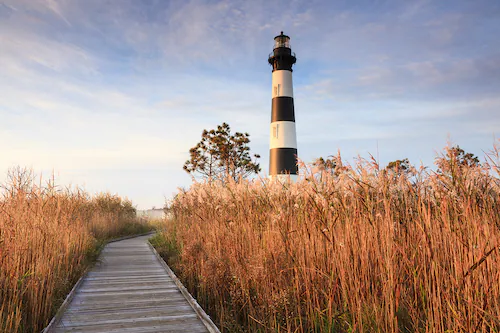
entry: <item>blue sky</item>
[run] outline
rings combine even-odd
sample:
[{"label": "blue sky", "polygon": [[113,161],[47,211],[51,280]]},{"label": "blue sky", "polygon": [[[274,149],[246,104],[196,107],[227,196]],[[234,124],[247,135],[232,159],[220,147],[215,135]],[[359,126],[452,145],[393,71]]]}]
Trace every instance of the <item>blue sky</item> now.
[{"label": "blue sky", "polygon": [[129,197],[139,208],[158,207],[180,187],[188,187],[192,178],[181,169],[190,148],[199,141],[201,132],[225,121],[236,131],[250,132],[252,152],[261,154],[262,171],[267,172],[269,129],[271,106],[271,70],[266,58],[272,50],[274,36],[282,30],[291,37],[291,45],[298,58],[293,74],[299,156],[305,162],[340,152],[348,162],[358,155],[378,157],[381,165],[405,157],[415,164],[432,165],[435,155],[450,141],[479,156],[493,147],[500,130],[500,1],[244,1],[36,0],[0,0],[0,181],[4,180],[8,168],[17,165],[29,167],[48,176],[53,170],[61,185],[83,185],[89,192],[108,191]]}]

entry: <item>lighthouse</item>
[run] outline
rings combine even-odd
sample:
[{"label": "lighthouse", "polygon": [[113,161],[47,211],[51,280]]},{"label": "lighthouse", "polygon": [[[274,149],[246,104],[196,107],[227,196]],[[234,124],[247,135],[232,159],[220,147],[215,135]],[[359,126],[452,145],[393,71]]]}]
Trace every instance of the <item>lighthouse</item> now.
[{"label": "lighthouse", "polygon": [[270,135],[270,154],[269,175],[271,179],[286,180],[289,176],[291,181],[296,181],[298,176],[297,155],[297,145],[295,121],[292,76],[292,67],[296,61],[295,54],[291,51],[290,42],[290,37],[282,33],[274,38],[275,42],[273,51],[269,56],[268,61],[272,68],[272,105]]}]

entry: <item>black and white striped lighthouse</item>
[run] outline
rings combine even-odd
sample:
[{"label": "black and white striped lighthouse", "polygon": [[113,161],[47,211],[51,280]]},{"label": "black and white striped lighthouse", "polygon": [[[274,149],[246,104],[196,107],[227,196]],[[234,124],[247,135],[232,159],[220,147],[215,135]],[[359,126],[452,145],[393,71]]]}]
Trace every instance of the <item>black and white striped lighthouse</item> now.
[{"label": "black and white striped lighthouse", "polygon": [[291,181],[296,181],[298,176],[297,157],[297,145],[295,121],[292,76],[292,67],[296,60],[295,54],[291,51],[290,44],[290,37],[282,33],[274,38],[275,42],[273,51],[270,55],[268,61],[272,68],[272,109],[270,135],[270,153],[269,176],[273,179],[287,179],[289,174]]}]

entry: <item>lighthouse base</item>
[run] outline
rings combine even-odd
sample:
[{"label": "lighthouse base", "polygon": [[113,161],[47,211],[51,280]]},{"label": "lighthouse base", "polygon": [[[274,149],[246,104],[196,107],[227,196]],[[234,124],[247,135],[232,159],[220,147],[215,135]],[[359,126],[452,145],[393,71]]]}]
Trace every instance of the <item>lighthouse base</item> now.
[{"label": "lighthouse base", "polygon": [[296,183],[298,179],[298,175],[294,174],[281,174],[279,175],[270,175],[269,178],[272,181],[276,181],[280,183],[284,184],[292,182],[292,183]]}]

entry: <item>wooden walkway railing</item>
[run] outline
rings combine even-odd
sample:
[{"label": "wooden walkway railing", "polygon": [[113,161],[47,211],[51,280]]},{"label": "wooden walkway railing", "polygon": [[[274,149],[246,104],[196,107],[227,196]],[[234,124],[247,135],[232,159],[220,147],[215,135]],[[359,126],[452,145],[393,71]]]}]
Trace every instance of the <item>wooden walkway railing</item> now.
[{"label": "wooden walkway railing", "polygon": [[215,325],[182,285],[147,240],[151,236],[142,236],[110,243],[104,248],[95,267],[79,281],[47,328],[43,333],[78,332],[96,333],[101,332],[145,333],[162,332],[219,332]]}]

